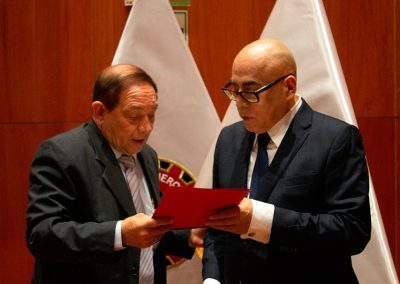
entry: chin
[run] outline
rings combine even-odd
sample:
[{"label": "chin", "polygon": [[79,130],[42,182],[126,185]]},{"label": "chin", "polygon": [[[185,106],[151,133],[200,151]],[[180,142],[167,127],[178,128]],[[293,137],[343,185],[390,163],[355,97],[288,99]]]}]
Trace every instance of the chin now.
[{"label": "chin", "polygon": [[244,121],[244,125],[247,131],[251,132],[255,132],[256,130],[256,128],[250,123],[246,123],[246,121]]},{"label": "chin", "polygon": [[135,143],[137,144],[133,147],[136,149],[136,153],[142,151],[143,148],[146,143],[144,140],[143,142],[139,143]]}]

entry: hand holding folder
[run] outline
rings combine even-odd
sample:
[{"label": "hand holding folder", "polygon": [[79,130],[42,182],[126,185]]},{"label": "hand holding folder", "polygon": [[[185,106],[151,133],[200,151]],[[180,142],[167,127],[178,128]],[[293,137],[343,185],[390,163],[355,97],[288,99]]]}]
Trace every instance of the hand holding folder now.
[{"label": "hand holding folder", "polygon": [[247,196],[248,192],[248,189],[215,189],[203,188],[181,187],[169,187],[164,193],[160,203],[154,213],[153,217],[174,217],[173,229],[194,228],[205,227],[205,224],[211,212],[217,209],[234,206],[238,205],[243,198]]}]

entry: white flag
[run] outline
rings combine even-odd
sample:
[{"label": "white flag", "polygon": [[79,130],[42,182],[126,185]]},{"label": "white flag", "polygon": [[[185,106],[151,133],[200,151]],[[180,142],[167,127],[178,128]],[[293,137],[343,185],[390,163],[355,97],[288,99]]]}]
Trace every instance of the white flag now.
[{"label": "white flag", "polygon": [[[183,36],[172,8],[168,0],[135,0],[133,5],[113,60],[113,64],[124,63],[134,64],[144,69],[154,80],[158,88],[159,107],[156,114],[155,127],[148,142],[158,152],[160,159],[166,162],[170,166],[181,168],[190,173],[189,177],[196,178],[220,126],[220,121],[197,67]],[[191,261],[187,261],[168,270],[168,283],[202,283],[201,274],[201,267],[199,258],[196,254]],[[160,180],[171,185],[186,185],[179,174],[172,176],[160,171]],[[169,173],[174,172],[174,168],[168,168]]]},{"label": "white flag", "polygon": [[[356,126],[356,120],[330,28],[322,1],[318,0],[277,0],[260,38],[275,38],[286,44],[293,53],[298,65],[298,91],[315,110],[343,120]],[[372,228],[371,239],[366,248],[362,253],[352,258],[354,268],[360,283],[388,283],[392,284],[399,283],[390,252],[372,182],[370,177],[370,197]],[[209,153],[200,174],[197,184],[211,186],[213,148]],[[239,118],[234,101],[229,106],[221,126],[228,125],[241,119]]]}]

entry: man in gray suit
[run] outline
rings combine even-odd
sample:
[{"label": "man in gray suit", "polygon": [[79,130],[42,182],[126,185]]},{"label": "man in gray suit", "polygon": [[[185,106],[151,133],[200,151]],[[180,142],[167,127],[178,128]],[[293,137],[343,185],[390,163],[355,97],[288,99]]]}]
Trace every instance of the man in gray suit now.
[{"label": "man in gray suit", "polygon": [[210,217],[208,224],[212,228],[207,231],[204,241],[203,274],[204,283],[325,283],[358,283],[351,262],[351,256],[362,251],[370,239],[371,223],[370,219],[368,174],[360,132],[356,127],[312,110],[296,91],[296,64],[293,56],[287,47],[280,42],[272,39],[263,39],[250,44],[241,50],[234,60],[231,78],[222,91],[235,102],[242,121],[222,129],[215,150],[213,173],[213,187],[218,188],[251,188],[250,196],[242,201],[237,207],[220,210]]},{"label": "man in gray suit", "polygon": [[[146,142],[152,130],[157,106],[157,88],[152,79],[140,68],[130,65],[114,65],[103,70],[95,83],[92,106],[92,120],[76,128],[45,141],[39,147],[33,161],[30,174],[29,202],[27,212],[27,246],[36,259],[32,283],[94,283],[98,284],[127,283],[166,283],[166,253],[189,258],[193,255],[193,249],[188,246],[189,231],[171,231],[173,220],[169,218],[154,219],[150,216],[160,200],[158,174],[158,162],[156,153]],[[122,157],[129,160],[134,167],[128,174],[129,165],[124,164]],[[141,213],[133,196],[136,191],[139,197]],[[130,185],[132,180],[136,181],[135,186]],[[145,255],[149,261],[145,262]]]}]

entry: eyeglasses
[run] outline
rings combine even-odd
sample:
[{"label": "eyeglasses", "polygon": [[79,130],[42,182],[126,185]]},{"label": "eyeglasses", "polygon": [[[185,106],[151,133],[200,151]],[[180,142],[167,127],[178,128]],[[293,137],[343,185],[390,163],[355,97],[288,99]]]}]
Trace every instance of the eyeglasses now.
[{"label": "eyeglasses", "polygon": [[227,88],[233,84],[233,83],[234,82],[230,81],[222,88],[221,89],[224,94],[227,95],[230,100],[236,101],[238,96],[240,95],[244,100],[250,103],[255,103],[259,102],[259,94],[264,91],[268,90],[276,84],[292,74],[288,74],[288,75],[283,76],[272,82],[254,91],[235,91]]}]

